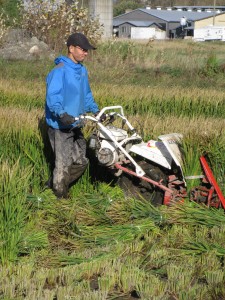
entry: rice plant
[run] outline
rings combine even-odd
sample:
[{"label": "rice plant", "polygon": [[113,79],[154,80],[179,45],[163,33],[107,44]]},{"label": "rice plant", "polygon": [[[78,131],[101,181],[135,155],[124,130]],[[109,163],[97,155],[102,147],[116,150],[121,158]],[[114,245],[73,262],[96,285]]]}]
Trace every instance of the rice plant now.
[{"label": "rice plant", "polygon": [[194,226],[195,225],[203,225],[210,228],[216,226],[220,226],[224,225],[225,219],[224,210],[222,209],[208,209],[204,206],[196,203],[194,202],[187,202],[180,205],[175,205],[168,209],[167,213],[166,211],[167,217],[167,221],[178,224],[185,224]]},{"label": "rice plant", "polygon": [[31,174],[31,169],[25,169],[20,170],[19,166],[19,162],[15,162],[17,163],[12,167],[6,163],[1,163],[1,184],[1,191],[0,226],[0,238],[1,242],[0,259],[3,264],[7,262],[16,260],[19,252],[19,243],[22,237],[22,232],[25,226],[27,215],[26,198],[26,194],[28,190],[29,186],[29,178]]},{"label": "rice plant", "polygon": [[[1,109],[0,132],[1,137],[0,150],[1,154],[0,181],[1,190],[0,229],[0,298],[9,299],[97,299],[120,299],[139,298],[148,300],[177,299],[224,299],[225,295],[224,285],[225,225],[224,210],[211,208],[187,201],[168,207],[153,207],[148,201],[132,198],[126,198],[118,186],[112,187],[109,183],[92,182],[89,169],[70,191],[70,198],[58,202],[52,191],[43,186],[50,173],[51,157],[46,140],[46,129],[44,123],[45,76],[53,65],[53,61],[17,62],[0,60],[0,101]],[[224,191],[224,141],[225,131],[224,111],[224,75],[221,67],[224,45],[215,43],[167,42],[146,43],[107,41],[98,46],[98,51],[90,55],[87,63],[93,93],[100,108],[107,105],[122,104],[126,115],[145,140],[157,139],[158,135],[174,132],[183,133],[184,172],[186,176],[203,174],[198,156],[207,154],[207,159],[222,190]],[[217,69],[213,77],[207,73],[211,72],[215,61],[209,61],[212,69],[206,69],[206,63],[213,48],[216,57]],[[188,189],[196,185],[200,180],[188,182]],[[92,129],[88,126],[84,131],[87,137]]]}]

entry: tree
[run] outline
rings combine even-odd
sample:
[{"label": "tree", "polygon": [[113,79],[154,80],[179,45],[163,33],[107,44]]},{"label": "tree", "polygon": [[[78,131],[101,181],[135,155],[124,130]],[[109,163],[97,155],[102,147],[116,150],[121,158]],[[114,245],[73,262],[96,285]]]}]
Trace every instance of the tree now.
[{"label": "tree", "polygon": [[115,5],[114,3],[113,14],[115,16],[125,13],[126,10],[129,9],[133,10],[142,7],[144,7],[143,2],[140,0],[123,0],[119,0],[121,1],[117,1]]},{"label": "tree", "polygon": [[0,13],[2,13],[7,16],[8,20],[8,22],[12,24],[14,21],[14,20],[19,18],[19,8],[18,6],[20,2],[19,0],[0,0]]},{"label": "tree", "polygon": [[55,0],[47,1],[39,0],[27,2],[26,8],[21,4],[21,24],[23,28],[33,36],[37,37],[40,40],[45,42],[48,46],[56,51],[61,51],[65,46],[65,42],[69,34],[79,31],[84,33],[94,44],[99,40],[102,34],[102,29],[98,19],[96,19],[89,17],[88,10],[84,8],[79,8],[77,2],[70,4],[62,0]]}]

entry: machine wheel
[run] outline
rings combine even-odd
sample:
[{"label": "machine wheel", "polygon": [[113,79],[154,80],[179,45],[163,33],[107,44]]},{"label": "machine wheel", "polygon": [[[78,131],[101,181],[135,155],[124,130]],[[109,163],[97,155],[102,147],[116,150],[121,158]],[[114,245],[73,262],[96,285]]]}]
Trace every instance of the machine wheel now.
[{"label": "machine wheel", "polygon": [[[138,178],[130,175],[126,173],[123,173],[121,177],[120,177],[118,181],[118,185],[122,188],[127,196],[139,198],[143,198],[149,201],[151,201],[152,204],[156,206],[161,205],[163,204],[164,196],[164,191],[143,180],[141,180]],[[155,181],[159,181],[162,180],[162,184],[167,185],[167,175],[157,166],[150,164],[145,161],[141,161],[137,164],[139,164],[145,172],[147,177]]]}]

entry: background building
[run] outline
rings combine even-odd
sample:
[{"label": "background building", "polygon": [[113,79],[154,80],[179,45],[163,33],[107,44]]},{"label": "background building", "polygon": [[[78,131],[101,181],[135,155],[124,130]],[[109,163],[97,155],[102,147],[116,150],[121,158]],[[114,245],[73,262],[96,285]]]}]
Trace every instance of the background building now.
[{"label": "background building", "polygon": [[[143,33],[139,35],[139,39],[149,38],[149,34],[148,34],[152,27],[156,28],[155,29],[155,35],[151,36],[154,38],[182,38],[186,36],[194,36],[194,30],[200,27],[203,27],[211,25],[218,26],[225,26],[225,13],[219,13],[204,11],[196,11],[182,10],[166,9],[168,10],[145,8],[147,9],[137,9],[113,18],[113,27],[118,37],[128,38],[132,38],[132,32],[134,27],[136,27],[135,32],[135,38],[137,38],[138,30]],[[142,35],[145,30],[146,36]],[[159,33],[163,30],[165,34]]]}]

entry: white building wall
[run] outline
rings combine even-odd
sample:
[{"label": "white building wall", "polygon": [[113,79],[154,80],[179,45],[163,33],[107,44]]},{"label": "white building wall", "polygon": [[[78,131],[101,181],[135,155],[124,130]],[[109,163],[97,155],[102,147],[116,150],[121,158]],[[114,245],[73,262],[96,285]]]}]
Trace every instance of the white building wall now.
[{"label": "white building wall", "polygon": [[196,29],[211,25],[220,26],[224,26],[225,22],[225,13],[223,13],[219,15],[215,15],[214,17],[211,17],[204,19],[196,21],[195,22],[195,27],[194,25],[195,29]]},{"label": "white building wall", "polygon": [[155,39],[161,40],[162,39],[166,39],[166,31],[163,31],[159,29],[156,29],[155,35]]},{"label": "white building wall", "polygon": [[137,27],[131,27],[131,39],[149,39],[154,37],[155,35],[155,28]]},{"label": "white building wall", "polygon": [[166,37],[166,32],[161,30],[156,29],[158,28],[148,27],[131,27],[131,39],[165,39]]}]

